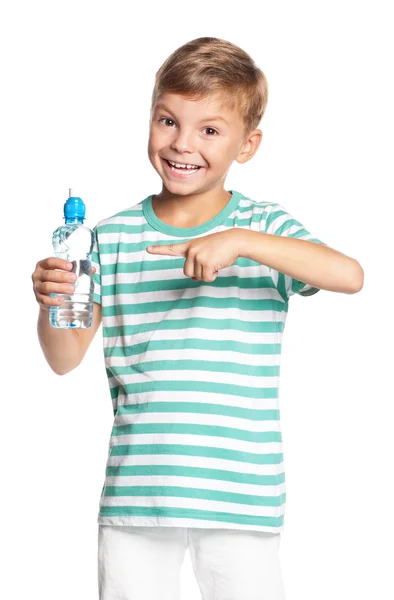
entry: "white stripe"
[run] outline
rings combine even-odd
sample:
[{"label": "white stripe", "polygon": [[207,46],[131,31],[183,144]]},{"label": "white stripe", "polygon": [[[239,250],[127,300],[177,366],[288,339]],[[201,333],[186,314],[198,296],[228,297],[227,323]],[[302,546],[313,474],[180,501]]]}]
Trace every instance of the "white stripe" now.
[{"label": "white stripe", "polygon": [[[274,419],[253,421],[249,419],[209,413],[177,412],[153,412],[143,412],[117,415],[115,419],[115,426],[143,424],[168,424],[169,430],[172,424],[184,424],[186,421],[188,425],[205,425],[236,429],[246,432],[252,433],[277,432],[281,431],[279,421]],[[130,443],[124,440],[128,436],[114,436],[114,439],[121,440],[117,443]],[[143,436],[138,433],[138,439]],[[188,398],[185,403],[189,402]],[[166,444],[168,438],[166,436]]]},{"label": "white stripe", "polygon": [[249,474],[261,476],[267,475],[274,476],[283,474],[285,467],[285,461],[281,461],[276,464],[256,464],[217,458],[211,458],[182,455],[176,455],[176,462],[171,463],[171,457],[174,459],[173,455],[155,454],[132,454],[134,455],[116,456],[108,456],[108,466],[154,465],[163,465],[206,468],[222,470],[237,473]]},{"label": "white stripe", "polygon": [[[151,331],[106,337],[106,347],[138,345],[147,341],[147,335],[153,336],[149,341],[187,340],[192,338],[204,341],[232,341],[242,346],[243,342],[239,337],[246,336],[248,344],[265,345],[281,343],[278,339],[278,332],[245,331],[231,326],[227,329],[223,328],[208,328],[191,324],[188,328],[183,327],[170,329],[155,328],[161,321],[149,321],[139,318],[138,322],[127,324],[136,327],[142,323],[152,325]],[[271,354],[263,354],[261,349],[261,353],[257,354],[251,352],[247,353],[237,352],[237,362],[246,365],[270,365],[275,364],[276,360]],[[198,360],[202,358],[201,350],[190,348],[178,349],[174,347],[171,351],[171,359],[187,359]],[[231,361],[235,358],[232,351],[227,352],[221,348],[220,354],[205,359],[205,352],[215,352],[204,349],[204,360]],[[125,357],[112,357],[116,361]],[[129,355],[127,358],[128,362],[134,357]],[[215,319],[214,324],[218,323],[219,319]],[[155,353],[154,349],[148,351]],[[122,362],[117,363],[121,366]]]},{"label": "white stripe", "polygon": [[108,517],[98,516],[97,523],[104,525],[144,526],[149,527],[155,526],[168,527],[173,527],[196,528],[196,526],[207,529],[228,529],[256,531],[277,535],[282,532],[283,526],[275,527],[233,523],[226,521],[217,521],[213,520],[209,521],[204,519],[193,519],[175,518],[163,516],[143,516],[131,515],[133,516],[115,517]]},{"label": "white stripe", "polygon": [[[129,445],[183,445],[187,448],[189,445],[217,449],[249,453],[261,457],[267,454],[282,454],[282,442],[268,442],[262,443],[252,442],[236,439],[232,437],[219,437],[214,435],[186,434],[171,433],[171,424],[168,424],[168,431],[164,433],[142,434],[142,433],[117,436],[112,436],[112,446]],[[206,462],[211,458],[204,456],[204,457],[195,458],[206,466]],[[178,460],[178,455],[170,455],[169,461]],[[240,467],[249,459],[245,458],[245,460],[236,461]]]},{"label": "white stripe", "polygon": [[[145,403],[154,402],[186,402],[206,404],[217,404],[232,407],[241,407],[247,409],[270,410],[279,408],[279,402],[278,398],[252,398],[244,396],[235,396],[218,392],[212,393],[208,392],[192,391],[187,391],[187,398],[185,398],[185,392],[181,390],[155,391],[140,392],[129,397],[121,392],[118,397],[118,406],[139,405],[142,412]],[[278,381],[276,381],[276,385],[271,386],[274,388],[277,387]],[[110,382],[117,380],[113,377]],[[119,382],[113,384],[118,386]]]},{"label": "white stripe", "polygon": [[128,506],[146,506],[177,507],[189,509],[198,509],[204,511],[225,512],[240,515],[278,517],[282,515],[284,510],[283,506],[253,506],[253,505],[202,499],[200,498],[188,498],[173,496],[162,496],[103,496],[101,502],[101,506],[111,506],[115,507]]},{"label": "white stripe", "polygon": [[[262,367],[268,367],[277,366],[278,360],[281,354],[249,354],[240,352],[226,352],[220,349],[220,355],[217,351],[211,350],[203,350],[203,356],[201,356],[201,350],[191,348],[179,349],[165,349],[166,357],[163,356],[162,351],[148,350],[143,361],[169,360],[173,361],[186,360],[199,360],[211,362],[211,369],[215,362],[233,363],[236,362],[239,366]],[[132,367],[142,362],[140,354],[124,356],[114,356],[108,357],[111,367],[130,367],[130,375],[136,375]],[[106,348],[131,346],[146,342],[142,334],[131,336],[124,336],[120,338],[111,337],[106,340]],[[154,341],[175,339],[180,340],[193,338],[193,329],[189,329],[189,333],[188,337],[174,335],[170,336],[170,332],[165,336],[161,336]],[[277,339],[272,340],[272,336],[267,334],[267,338],[260,339],[256,344],[272,344],[279,343]],[[204,340],[208,337],[201,335],[201,329],[194,337],[199,340]],[[215,371],[206,369],[205,373],[211,373],[210,377],[215,377]],[[231,376],[231,372],[227,373],[227,377]],[[175,370],[178,371],[174,363]],[[270,383],[267,387],[272,387]],[[165,371],[160,370],[161,374]],[[191,369],[190,372],[196,372]],[[168,373],[172,372],[171,368]]]},{"label": "white stripe", "polygon": [[[228,384],[236,387],[243,386],[246,388],[259,389],[278,387],[278,381],[277,377],[267,377],[249,376],[238,373],[218,372],[220,371],[189,370],[177,369],[176,359],[172,357],[172,352],[168,350],[167,360],[174,361],[174,370],[153,370],[149,380],[146,373],[139,373],[132,370],[132,364],[130,367],[130,373],[121,375],[124,384],[131,384],[146,383],[152,380],[156,382],[160,381],[195,382],[204,382],[208,384]],[[164,360],[161,352],[147,352],[144,356],[144,361],[158,360]],[[219,356],[214,352],[203,351],[206,356],[205,360],[209,360],[208,355]],[[243,396],[239,396],[239,402]],[[201,356],[199,360],[204,360]],[[233,358],[235,363],[237,358]]]},{"label": "white stripe", "polygon": [[[109,327],[116,326],[121,324],[125,326],[156,322],[166,319],[180,319],[184,320],[192,318],[199,318],[227,320],[240,320],[250,322],[280,322],[284,323],[286,318],[286,313],[278,311],[266,310],[241,310],[236,307],[227,307],[224,309],[215,309],[211,307],[195,306],[190,308],[178,309],[174,307],[170,313],[161,311],[148,313],[133,313],[114,316],[105,316],[105,327]],[[240,335],[244,336],[247,332],[240,331]],[[106,299],[107,304],[113,304]],[[131,310],[133,305],[130,303]],[[202,332],[205,329],[201,328]],[[176,331],[183,331],[181,329]],[[157,301],[152,299],[153,302]]]},{"label": "white stripe", "polygon": [[169,476],[157,475],[150,475],[146,476],[133,476],[107,477],[106,482],[106,486],[127,486],[131,487],[140,486],[147,486],[158,487],[173,486],[186,487],[191,489],[195,488],[208,490],[234,493],[239,494],[261,496],[278,496],[286,491],[285,483],[274,486],[262,485],[244,484],[235,482],[196,477],[186,477],[174,475]]}]

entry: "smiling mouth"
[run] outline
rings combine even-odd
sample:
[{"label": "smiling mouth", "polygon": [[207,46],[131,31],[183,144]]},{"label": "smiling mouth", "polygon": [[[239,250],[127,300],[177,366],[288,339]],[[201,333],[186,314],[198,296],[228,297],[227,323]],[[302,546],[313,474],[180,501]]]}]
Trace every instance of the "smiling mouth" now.
[{"label": "smiling mouth", "polygon": [[[186,172],[201,169],[199,168],[204,168],[200,165],[194,165],[190,168],[186,167],[187,164],[192,164],[190,163],[177,163],[179,164],[183,164],[186,166],[182,167],[177,167],[171,163],[168,159],[163,158],[163,159],[168,165],[171,168],[179,170],[183,170]],[[174,162],[176,161],[171,161]]]}]

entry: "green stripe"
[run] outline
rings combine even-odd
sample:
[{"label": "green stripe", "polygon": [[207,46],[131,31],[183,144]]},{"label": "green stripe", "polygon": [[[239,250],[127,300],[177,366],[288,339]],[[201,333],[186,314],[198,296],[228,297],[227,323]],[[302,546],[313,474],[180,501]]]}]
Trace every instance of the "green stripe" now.
[{"label": "green stripe", "polygon": [[287,291],[286,288],[285,277],[283,273],[282,272],[278,272],[278,280],[277,287],[278,291],[284,300],[288,299]]},{"label": "green stripe", "polygon": [[210,382],[188,380],[188,381],[164,381],[154,381],[124,384],[110,388],[111,398],[116,398],[119,394],[121,389],[121,394],[140,394],[150,392],[160,392],[167,391],[200,392],[213,393],[237,396],[245,398],[278,398],[278,387],[266,388],[254,388],[246,386],[240,386],[229,384]]},{"label": "green stripe", "polygon": [[254,506],[263,506],[280,507],[285,501],[285,493],[275,496],[257,496],[255,493],[250,495],[232,492],[227,492],[178,486],[165,486],[161,485],[153,486],[105,486],[103,496],[119,497],[123,496],[127,497],[132,496],[160,496],[182,498],[196,498],[205,500],[243,504]]},{"label": "green stripe", "polygon": [[235,461],[242,463],[263,465],[270,464],[280,464],[283,460],[283,453],[271,453],[261,454],[223,448],[192,445],[176,444],[134,444],[130,445],[116,445],[111,448],[110,456],[127,456],[139,454],[140,455],[168,455],[189,456],[196,456]]},{"label": "green stripe", "polygon": [[126,506],[117,506],[111,507],[101,506],[99,516],[104,517],[122,517],[133,516],[166,518],[195,519],[217,522],[223,522],[244,525],[254,525],[264,527],[282,527],[284,522],[284,515],[277,517],[254,516],[213,511],[179,508],[160,507]]},{"label": "green stripe", "polygon": [[[287,218],[281,225],[277,227],[273,233],[275,235],[284,235],[287,230],[293,226],[303,227],[301,223],[297,220],[293,218]],[[265,221],[266,232],[272,224],[275,224],[275,221],[279,219],[283,216],[287,216],[289,214],[284,210],[280,208],[272,210]],[[310,233],[304,229],[303,229],[304,235]]]},{"label": "green stripe", "polygon": [[[310,290],[302,291],[302,289],[300,289],[299,293],[303,296],[309,296],[314,294],[321,290],[319,289],[321,288],[312,287]],[[303,285],[302,287],[304,287]]]},{"label": "green stripe", "polygon": [[123,405],[119,405],[117,413],[118,416],[139,414],[142,413],[175,413],[204,414],[219,415],[246,419],[252,421],[260,421],[279,420],[280,416],[280,409],[252,409],[211,403],[185,402],[150,402],[143,403],[135,403]]},{"label": "green stripe", "polygon": [[[194,349],[207,350],[217,352],[221,351],[232,352],[237,352],[246,355],[279,355],[281,351],[281,343],[266,344],[262,343],[258,344],[239,342],[235,340],[219,340],[191,338],[186,339],[150,340],[136,344],[132,344],[125,346],[121,345],[112,347],[105,348],[104,353],[105,357],[114,356],[124,356],[137,355],[148,351],[155,351],[159,350],[164,351]],[[122,344],[121,338],[118,343]]]},{"label": "green stripe", "polygon": [[205,468],[169,465],[122,465],[120,466],[107,466],[106,471],[106,476],[110,477],[135,476],[166,476],[191,477],[213,480],[220,480],[243,484],[272,486],[285,483],[285,474],[284,472],[273,475],[261,475],[235,472],[226,470]]},{"label": "green stripe", "polygon": [[252,289],[256,290],[269,289],[275,289],[275,286],[270,276],[264,277],[249,277],[242,278],[237,276],[219,277],[213,282],[197,281],[193,281],[188,277],[184,276],[180,278],[163,279],[146,281],[141,281],[137,284],[133,282],[118,283],[103,285],[102,295],[106,295],[144,293],[149,292],[153,293],[158,291],[162,292],[167,291],[190,289],[194,289],[206,285],[207,289],[211,287],[218,289],[230,287],[235,287],[241,289]]},{"label": "green stripe", "polygon": [[[180,371],[185,370],[207,372],[237,373],[241,375],[250,376],[261,377],[265,376],[270,377],[278,377],[280,373],[280,366],[276,365],[272,366],[246,365],[234,362],[193,360],[177,360],[169,360],[147,361],[124,366],[112,366],[106,369],[107,374],[109,378],[114,376],[117,377],[124,375],[145,373],[149,371]],[[119,347],[122,356],[124,356],[123,348]],[[111,356],[115,355],[111,352]]]},{"label": "green stripe", "polygon": [[281,431],[269,431],[265,432],[251,431],[225,426],[177,423],[133,423],[113,427],[111,437],[126,435],[157,434],[163,433],[168,435],[177,434],[183,434],[193,436],[199,435],[219,438],[228,438],[232,440],[240,440],[255,443],[265,443],[282,442],[282,436]]},{"label": "green stripe", "polygon": [[118,337],[139,334],[151,331],[169,330],[173,331],[194,328],[198,329],[223,330],[232,330],[259,333],[282,333],[284,328],[284,321],[245,321],[234,318],[212,319],[200,317],[191,317],[184,319],[166,319],[159,322],[146,322],[134,325],[105,326],[103,333],[105,337]]},{"label": "green stripe", "polygon": [[[138,253],[150,245],[166,245],[163,241],[159,241],[129,244],[119,242],[108,244],[100,244],[100,255],[114,255],[114,262],[101,265],[100,272],[105,275],[113,275],[119,273],[128,273],[151,272],[165,270],[170,270],[182,268],[185,261],[184,257],[168,257],[161,255],[155,255],[155,260],[144,261],[132,259],[126,262],[117,262],[118,252],[124,252],[129,254]],[[261,267],[261,263],[252,260],[245,257],[238,257],[233,265],[244,268],[249,267]],[[93,251],[91,256],[99,258],[97,252]],[[242,275],[237,275],[236,278],[245,279]],[[264,277],[253,279],[268,279]],[[98,260],[94,261],[100,264]],[[133,246],[132,250],[129,246]]]},{"label": "green stripe", "polygon": [[[113,316],[133,314],[152,314],[158,312],[167,312],[177,309],[187,309],[199,307],[213,308],[219,310],[233,308],[243,311],[271,311],[282,312],[287,305],[280,300],[264,299],[263,298],[255,300],[247,299],[243,300],[235,297],[212,298],[207,296],[200,296],[186,299],[180,298],[172,300],[143,302],[133,304],[125,303],[121,305],[114,304],[103,307],[103,316],[109,317]],[[106,295],[106,285],[102,290],[102,295]]]}]

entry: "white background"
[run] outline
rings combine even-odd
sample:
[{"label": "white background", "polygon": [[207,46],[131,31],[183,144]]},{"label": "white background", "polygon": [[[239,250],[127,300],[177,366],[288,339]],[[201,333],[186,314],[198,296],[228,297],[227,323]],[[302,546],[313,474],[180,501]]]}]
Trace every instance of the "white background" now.
[{"label": "white background", "polygon": [[[284,338],[280,390],[287,487],[285,526],[279,550],[287,600],[393,598],[393,457],[392,310],[393,283],[391,243],[393,216],[393,118],[392,23],[386,2],[251,2],[143,3],[120,1],[44,1],[3,3],[0,12],[1,91],[1,252],[3,269],[1,303],[2,324],[1,431],[1,544],[3,548],[1,595],[8,600],[37,597],[41,600],[97,600],[97,515],[113,415],[102,351],[101,326],[79,368],[63,377],[55,375],[45,361],[36,333],[38,309],[30,279],[38,260],[53,255],[52,231],[63,223],[63,207],[70,187],[77,187],[88,208],[85,224],[89,227],[161,190],[161,180],[147,157],[150,100],[156,71],[175,49],[193,38],[209,36],[225,38],[246,50],[269,79],[269,101],[262,123],[263,140],[255,157],[244,166],[234,162],[224,186],[258,200],[279,202],[326,244],[358,260],[366,273],[363,291],[352,295],[323,291],[312,297],[292,296]],[[199,600],[200,594],[187,552],[182,571],[182,599]]]}]

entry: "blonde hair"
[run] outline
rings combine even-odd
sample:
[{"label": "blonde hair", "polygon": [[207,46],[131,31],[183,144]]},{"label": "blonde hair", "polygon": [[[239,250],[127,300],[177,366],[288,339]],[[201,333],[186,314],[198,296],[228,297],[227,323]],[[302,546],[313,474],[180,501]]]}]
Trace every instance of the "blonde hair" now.
[{"label": "blonde hair", "polygon": [[190,100],[198,100],[220,92],[222,96],[222,104],[232,110],[237,109],[244,124],[245,135],[249,133],[257,127],[263,117],[268,99],[268,83],[264,74],[245,51],[232,43],[222,39],[211,37],[200,37],[185,44],[174,51],[165,61],[156,73],[151,105],[151,116],[155,105],[160,96],[166,92],[179,94]]}]

